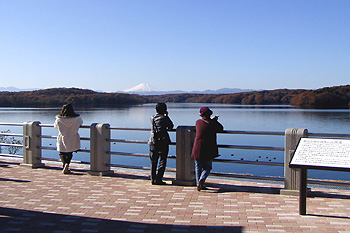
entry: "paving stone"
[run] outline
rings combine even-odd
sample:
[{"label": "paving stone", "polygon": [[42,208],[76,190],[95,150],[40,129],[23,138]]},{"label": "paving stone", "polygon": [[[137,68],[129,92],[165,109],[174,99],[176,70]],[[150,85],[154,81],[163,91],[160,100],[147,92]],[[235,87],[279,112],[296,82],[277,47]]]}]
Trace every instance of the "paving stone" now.
[{"label": "paving stone", "polygon": [[76,232],[165,232],[203,232],[207,233],[216,232],[319,232],[349,232],[350,226],[350,191],[325,188],[312,188],[312,198],[307,198],[307,215],[303,216],[298,215],[299,202],[298,197],[279,195],[281,184],[240,180],[216,179],[210,176],[208,180],[208,190],[198,192],[195,187],[188,187],[171,185],[171,181],[174,177],[170,174],[166,175],[168,185],[160,186],[151,185],[148,179],[149,174],[141,171],[121,169],[116,169],[114,175],[107,177],[91,176],[86,173],[87,167],[72,165],[73,174],[64,176],[61,172],[61,167],[56,163],[45,162],[46,168],[32,169],[20,166],[20,162],[12,159],[7,159],[0,157],[0,164],[5,166],[0,166],[0,232],[53,232],[57,233]]}]

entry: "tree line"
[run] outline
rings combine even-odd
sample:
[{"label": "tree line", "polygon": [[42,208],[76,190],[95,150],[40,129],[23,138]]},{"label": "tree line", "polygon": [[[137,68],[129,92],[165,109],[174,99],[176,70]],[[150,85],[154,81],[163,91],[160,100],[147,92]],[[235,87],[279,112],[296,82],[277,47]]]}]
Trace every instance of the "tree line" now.
[{"label": "tree line", "polygon": [[240,93],[228,94],[212,94],[208,95],[204,94],[179,94],[156,96],[148,96],[147,98],[148,102],[168,102],[201,103],[216,103],[231,104],[254,105],[292,105],[307,108],[350,108],[350,85],[346,85],[344,86],[328,87],[315,90],[305,90],[301,89],[291,90],[287,89],[269,90]]},{"label": "tree line", "polygon": [[177,94],[155,95],[144,96],[135,94],[115,93],[108,93],[96,92],[88,89],[70,88],[54,88],[36,91],[14,92],[0,92],[0,107],[57,107],[67,103],[70,103],[78,107],[116,107],[126,105],[163,102],[180,103],[216,103],[231,104],[254,105],[292,105],[307,108],[350,108],[350,85],[342,86],[328,87],[315,90],[293,89],[295,90],[284,89],[257,91],[241,93],[227,94]]},{"label": "tree line", "polygon": [[137,95],[132,95],[121,93],[104,93],[92,91],[93,90],[74,88],[50,88],[52,89],[39,90],[35,91],[13,92],[0,92],[0,106],[3,107],[58,107],[64,105],[62,104],[70,103],[78,107],[113,107],[127,105],[142,104],[147,101],[141,96]]}]

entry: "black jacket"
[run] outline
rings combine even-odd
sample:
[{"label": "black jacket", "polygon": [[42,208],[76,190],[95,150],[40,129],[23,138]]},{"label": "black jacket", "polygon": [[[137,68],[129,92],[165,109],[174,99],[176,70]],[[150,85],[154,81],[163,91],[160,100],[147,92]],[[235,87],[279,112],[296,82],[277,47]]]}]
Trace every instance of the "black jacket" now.
[{"label": "black jacket", "polygon": [[168,130],[172,129],[174,126],[173,122],[172,122],[168,116],[162,115],[157,113],[157,114],[152,117],[151,118],[152,127],[151,132],[150,138],[148,143],[151,145],[152,144],[154,145],[157,139],[163,143],[169,144],[171,142],[170,139],[168,132]]}]

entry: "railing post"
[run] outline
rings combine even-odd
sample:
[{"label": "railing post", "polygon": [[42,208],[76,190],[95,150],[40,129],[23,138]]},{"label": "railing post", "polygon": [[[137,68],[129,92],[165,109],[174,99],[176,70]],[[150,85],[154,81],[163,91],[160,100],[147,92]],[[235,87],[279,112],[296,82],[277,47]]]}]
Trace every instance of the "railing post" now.
[{"label": "railing post", "polygon": [[41,131],[40,122],[38,121],[27,121],[29,122],[24,122],[23,127],[23,161],[20,165],[25,166],[32,168],[38,168],[43,167],[46,165],[41,162]]},{"label": "railing post", "polygon": [[110,168],[110,144],[109,140],[110,138],[110,124],[93,123],[90,127],[90,170],[88,174],[96,176],[101,176],[113,174],[113,172]]},{"label": "railing post", "polygon": [[281,189],[280,193],[284,195],[295,195],[295,196],[299,195],[300,179],[301,173],[300,169],[293,169],[289,167],[289,163],[295,151],[300,139],[303,138],[308,137],[308,130],[306,129],[294,129],[290,128],[285,130],[285,150],[284,171],[285,181],[284,185],[284,189]]},{"label": "railing post", "polygon": [[176,185],[195,186],[196,183],[195,178],[195,169],[194,162],[191,158],[191,154],[194,142],[195,136],[195,126],[178,126],[176,130],[176,178],[172,183]]}]

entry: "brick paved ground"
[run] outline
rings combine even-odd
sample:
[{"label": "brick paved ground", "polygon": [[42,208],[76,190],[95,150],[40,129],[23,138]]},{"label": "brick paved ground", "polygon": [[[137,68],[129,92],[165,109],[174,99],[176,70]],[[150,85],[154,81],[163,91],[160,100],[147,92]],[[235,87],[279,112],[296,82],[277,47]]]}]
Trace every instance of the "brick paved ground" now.
[{"label": "brick paved ground", "polygon": [[344,190],[313,188],[312,196],[307,201],[307,216],[298,215],[298,197],[279,195],[281,185],[275,184],[251,182],[240,180],[225,180],[209,178],[209,190],[199,192],[193,187],[188,187],[171,185],[171,180],[167,180],[168,186],[155,186],[150,184],[147,173],[136,171],[116,170],[114,176],[104,177],[96,177],[87,175],[83,167],[75,167],[73,175],[62,175],[59,165],[52,163],[46,163],[47,167],[40,169],[32,169],[19,166],[19,161],[0,158],[0,232],[51,232],[58,233],[81,232],[141,232],[292,232],[350,232],[350,191]]}]

